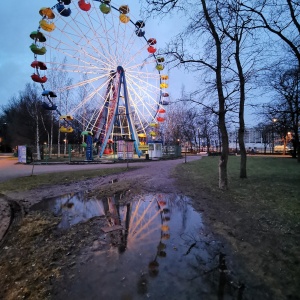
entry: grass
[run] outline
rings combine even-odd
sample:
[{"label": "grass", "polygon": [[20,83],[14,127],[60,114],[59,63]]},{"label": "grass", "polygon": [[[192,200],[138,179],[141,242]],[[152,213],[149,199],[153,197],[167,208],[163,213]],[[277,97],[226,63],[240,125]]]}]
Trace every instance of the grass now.
[{"label": "grass", "polygon": [[179,180],[189,181],[189,185],[195,189],[199,188],[208,192],[222,199],[226,198],[227,200],[247,209],[250,213],[257,214],[258,211],[267,211],[275,217],[284,220],[288,220],[293,223],[299,225],[300,213],[300,166],[295,159],[287,158],[253,156],[247,157],[247,179],[239,179],[240,157],[231,156],[228,162],[228,176],[229,190],[224,192],[218,189],[218,169],[219,157],[204,157],[200,160],[178,166],[175,173],[180,174]]},{"label": "grass", "polygon": [[[57,172],[49,174],[45,174],[21,177],[10,180],[0,183],[0,191],[15,191],[28,190],[36,188],[40,186],[61,184],[63,183],[65,184],[83,180],[115,174],[127,171],[128,170],[125,166],[120,168],[101,169],[95,170],[89,170],[71,171]],[[131,170],[132,168],[128,169]]]}]

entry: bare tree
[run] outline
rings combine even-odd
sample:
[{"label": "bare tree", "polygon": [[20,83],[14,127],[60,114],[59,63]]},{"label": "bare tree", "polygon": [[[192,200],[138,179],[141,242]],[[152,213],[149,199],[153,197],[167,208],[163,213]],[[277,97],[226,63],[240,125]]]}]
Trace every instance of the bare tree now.
[{"label": "bare tree", "polygon": [[299,20],[300,10],[300,6],[298,1],[288,0],[265,0],[261,1],[249,0],[240,2],[240,5],[247,11],[252,12],[252,19],[255,23],[255,28],[261,28],[266,30],[271,33],[278,38],[288,47],[298,62],[298,70],[300,65],[300,50],[299,46],[300,26]]},{"label": "bare tree", "polygon": [[[70,96],[70,89],[67,88],[72,84],[72,80],[65,71],[65,67],[67,60],[65,57],[61,63],[61,67],[57,69],[52,69],[48,71],[49,82],[51,89],[57,94],[57,98],[58,112],[59,116],[61,113],[67,114],[70,107],[70,102],[69,104]],[[58,131],[58,156],[60,156],[60,150],[61,136],[60,131]],[[66,145],[67,135],[65,132],[64,139],[64,154],[66,154]],[[61,123],[60,119],[58,119],[59,127],[60,128]],[[54,57],[54,63],[56,60]]]},{"label": "bare tree", "polygon": [[[300,49],[299,45],[300,37],[300,24],[299,20],[300,12],[300,6],[298,1],[288,0],[283,1],[281,0],[265,0],[263,1],[247,0],[239,3],[247,11],[251,11],[255,24],[255,28],[260,28],[265,30],[277,38],[276,42],[281,41],[283,46],[287,47],[288,51],[284,51],[291,53],[296,61],[295,71],[298,77],[300,70]],[[297,147],[297,153],[298,161],[300,164],[300,144],[298,140],[296,147]],[[290,57],[288,59],[288,64],[292,63]],[[298,91],[297,93],[297,101],[299,101]],[[298,127],[295,131],[298,132]]]},{"label": "bare tree", "polygon": [[41,159],[40,147],[41,145],[40,141],[46,139],[47,135],[43,129],[44,125],[46,126],[50,124],[50,115],[42,109],[41,102],[42,104],[41,98],[35,84],[27,84],[24,90],[20,92],[18,97],[12,98],[7,106],[3,108],[3,114],[7,123],[8,134],[10,138],[10,142],[13,147],[20,145],[35,145],[37,156],[37,160]]},{"label": "bare tree", "polygon": [[275,95],[275,99],[266,105],[265,104],[266,111],[264,112],[267,117],[271,120],[276,120],[276,128],[278,133],[282,137],[282,141],[286,144],[288,136],[288,131],[292,135],[293,149],[293,157],[296,158],[297,151],[299,143],[299,124],[300,120],[299,101],[299,73],[297,69],[290,69],[286,70],[278,68],[272,71],[270,76],[268,76],[269,80],[269,84],[276,93]]},{"label": "bare tree", "polygon": [[239,123],[238,136],[239,145],[241,157],[240,170],[240,178],[247,178],[247,155],[244,141],[245,125],[244,115],[245,113],[246,91],[246,81],[249,80],[253,67],[253,62],[249,63],[249,59],[254,60],[255,51],[251,48],[251,52],[247,51],[248,58],[242,61],[242,53],[247,50],[243,44],[247,44],[247,39],[252,37],[249,32],[248,26],[251,22],[250,13],[243,13],[241,10],[241,5],[235,1],[216,1],[216,13],[218,17],[218,22],[220,25],[220,31],[224,33],[231,43],[229,48],[232,48],[228,54],[229,61],[232,55],[234,58],[235,66],[227,66],[237,75],[236,85],[232,90],[236,90],[239,95],[238,116]]},{"label": "bare tree", "polygon": [[[219,188],[224,190],[228,189],[227,163],[229,151],[228,136],[225,117],[229,106],[233,104],[230,101],[230,96],[225,96],[223,80],[223,66],[222,41],[224,37],[223,33],[219,31],[214,22],[215,14],[213,3],[208,9],[206,0],[201,0],[201,5],[194,3],[192,6],[193,11],[189,21],[189,25],[185,34],[178,36],[175,43],[169,45],[169,50],[165,52],[175,63],[188,66],[197,70],[206,69],[212,73],[214,78],[212,83],[213,87],[216,92],[217,104],[218,123],[221,136],[221,142],[222,148],[219,163]],[[186,33],[193,34],[193,39],[198,38],[201,40],[206,39],[206,52],[202,56],[200,52],[195,54],[195,56],[186,54],[183,44],[184,40],[187,36]],[[183,11],[185,6],[178,1],[166,1],[162,0],[158,2],[157,1],[147,0],[149,6],[147,9],[151,12],[158,11],[163,14],[171,11],[175,9]]]}]

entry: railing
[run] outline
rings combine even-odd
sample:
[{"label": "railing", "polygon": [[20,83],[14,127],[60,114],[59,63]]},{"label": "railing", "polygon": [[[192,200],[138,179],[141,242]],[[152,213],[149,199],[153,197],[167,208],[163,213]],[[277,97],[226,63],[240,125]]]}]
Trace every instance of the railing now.
[{"label": "railing", "polygon": [[[65,146],[64,144],[60,145],[60,155],[59,153],[57,144],[54,144],[51,149],[46,145],[41,145],[39,151],[40,149],[40,159],[38,159],[38,155],[36,146],[31,145],[27,145],[26,148],[27,164],[34,161],[51,162],[49,161],[58,162],[65,162],[72,161],[85,160],[86,155],[85,148],[80,145],[82,144],[69,144]],[[169,158],[177,158],[182,156],[181,147],[177,145],[162,146],[162,158],[166,159]],[[118,156],[116,151],[109,155],[103,155],[102,159],[108,158],[109,159],[114,159]],[[93,156],[97,156],[99,149],[93,148]],[[146,159],[146,152],[141,156],[140,160]],[[137,155],[134,155],[134,159],[138,159]]]}]

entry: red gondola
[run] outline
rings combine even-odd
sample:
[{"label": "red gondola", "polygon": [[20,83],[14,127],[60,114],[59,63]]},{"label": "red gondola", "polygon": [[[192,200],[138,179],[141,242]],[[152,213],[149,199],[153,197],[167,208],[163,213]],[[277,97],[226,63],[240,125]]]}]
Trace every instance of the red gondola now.
[{"label": "red gondola", "polygon": [[89,11],[91,7],[91,4],[88,2],[83,1],[85,0],[79,0],[78,3],[79,6],[81,10],[85,11]]},{"label": "red gondola", "polygon": [[47,77],[45,76],[41,77],[37,74],[33,74],[31,77],[33,81],[41,83],[45,83],[47,81]]},{"label": "red gondola", "polygon": [[165,120],[165,118],[161,117],[157,117],[157,121],[160,122],[164,122]]},{"label": "red gondola", "polygon": [[150,46],[147,48],[148,52],[152,54],[156,52],[156,48],[152,46]]},{"label": "red gondola", "polygon": [[159,110],[158,108],[158,113],[166,113],[166,110],[162,108],[160,108]]},{"label": "red gondola", "polygon": [[45,63],[38,61],[34,61],[31,63],[31,67],[36,68],[42,70],[47,70],[47,67]]}]

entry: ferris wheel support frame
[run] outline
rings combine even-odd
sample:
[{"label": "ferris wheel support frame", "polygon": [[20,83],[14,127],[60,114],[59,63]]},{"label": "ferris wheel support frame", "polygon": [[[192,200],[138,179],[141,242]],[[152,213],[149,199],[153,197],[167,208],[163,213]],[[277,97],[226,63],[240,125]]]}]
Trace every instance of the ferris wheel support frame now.
[{"label": "ferris wheel support frame", "polygon": [[103,154],[109,139],[109,136],[112,134],[114,125],[117,119],[117,113],[119,110],[119,103],[121,96],[121,88],[123,85],[125,110],[125,115],[127,119],[130,133],[132,139],[134,143],[134,147],[136,152],[139,158],[142,154],[142,152],[143,151],[139,150],[139,140],[137,132],[132,119],[132,112],[130,111],[128,91],[127,88],[125,73],[123,67],[119,66],[117,67],[117,71],[119,74],[119,78],[117,98],[117,103],[115,106],[113,113],[113,119],[110,123],[108,128],[104,139],[99,152],[99,157],[102,157]]}]

